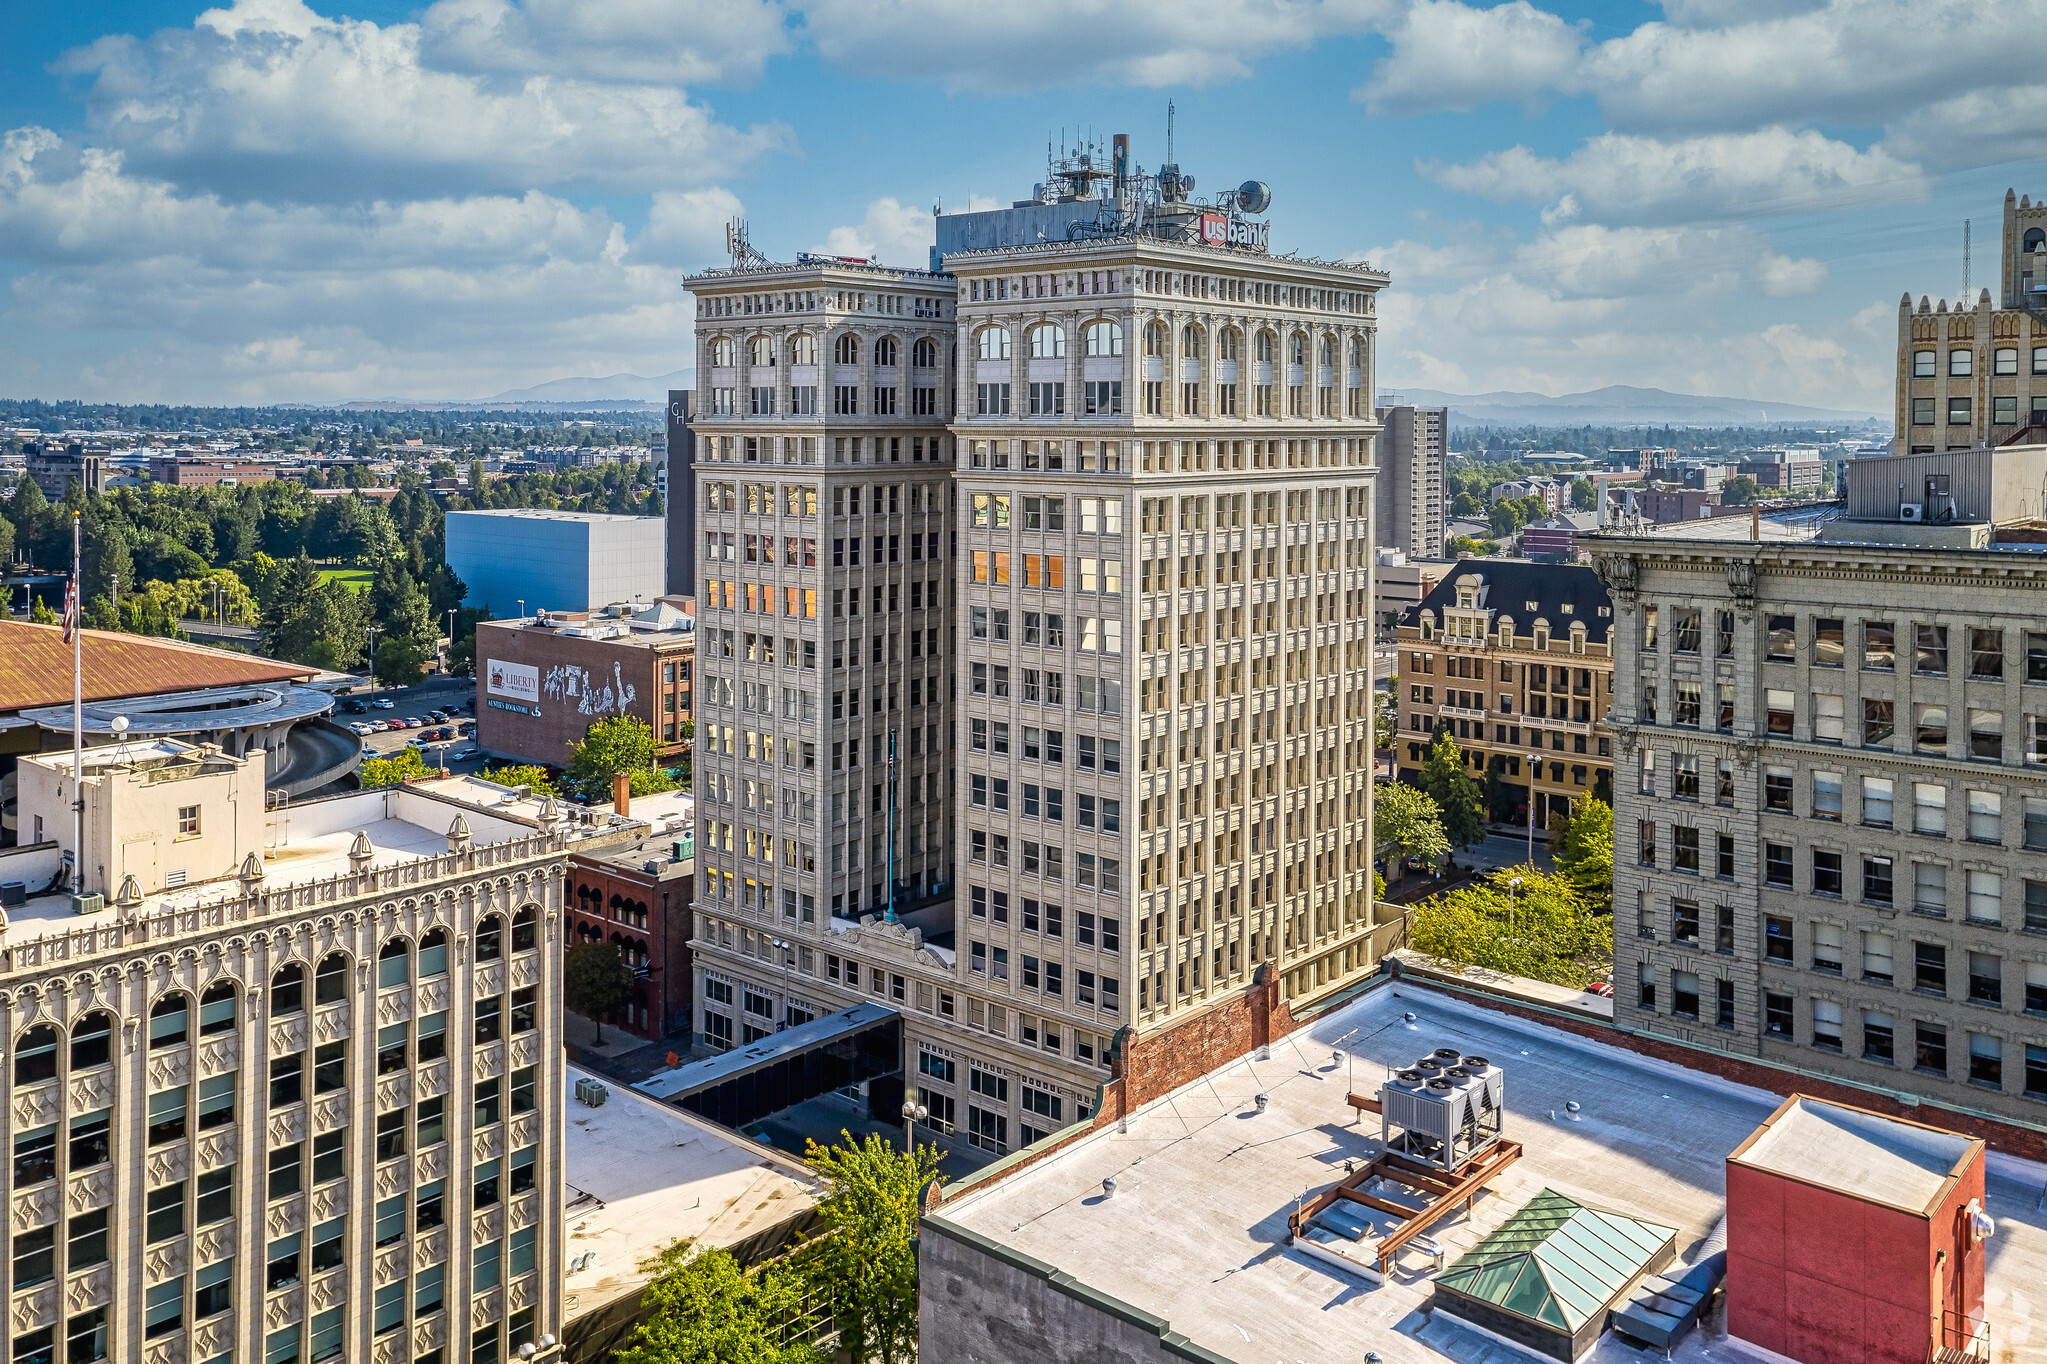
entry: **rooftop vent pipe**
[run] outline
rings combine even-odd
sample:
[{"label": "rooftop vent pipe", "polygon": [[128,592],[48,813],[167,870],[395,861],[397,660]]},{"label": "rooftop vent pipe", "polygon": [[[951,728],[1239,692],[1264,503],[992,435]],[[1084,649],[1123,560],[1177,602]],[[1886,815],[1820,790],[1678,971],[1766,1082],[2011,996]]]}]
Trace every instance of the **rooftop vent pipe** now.
[{"label": "rooftop vent pipe", "polygon": [[1261,1093],[1256,1095],[1254,1101],[1257,1111],[1262,1114],[1267,1110],[1269,1103],[1269,1095]]},{"label": "rooftop vent pipe", "polygon": [[1101,1183],[1104,1198],[1113,1198],[1117,1187],[1117,1182],[1114,1177],[1105,1177]]}]

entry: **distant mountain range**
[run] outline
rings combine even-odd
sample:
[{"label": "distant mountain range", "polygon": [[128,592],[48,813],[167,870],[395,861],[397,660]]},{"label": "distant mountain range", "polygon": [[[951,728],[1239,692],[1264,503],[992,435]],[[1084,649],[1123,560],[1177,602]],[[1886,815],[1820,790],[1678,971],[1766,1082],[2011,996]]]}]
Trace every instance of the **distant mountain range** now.
[{"label": "distant mountain range", "polygon": [[395,398],[350,401],[341,405],[342,410],[452,410],[486,408],[574,408],[665,407],[669,390],[693,387],[694,371],[682,370],[654,377],[625,374],[588,378],[561,378],[479,399],[408,400]]},{"label": "distant mountain range", "polygon": [[1479,394],[1459,394],[1414,387],[1387,386],[1378,397],[1382,405],[1391,393],[1416,406],[1447,407],[1456,425],[1543,426],[1798,426],[1885,421],[1880,414],[1738,398],[1681,394],[1658,389],[1615,385],[1587,392],[1553,396],[1532,392],[1497,391]]}]

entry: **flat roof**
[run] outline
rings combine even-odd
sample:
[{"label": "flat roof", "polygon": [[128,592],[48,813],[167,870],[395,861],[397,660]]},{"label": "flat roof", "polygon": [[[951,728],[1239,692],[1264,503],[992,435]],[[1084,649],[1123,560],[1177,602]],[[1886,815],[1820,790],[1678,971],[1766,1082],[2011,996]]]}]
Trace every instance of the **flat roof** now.
[{"label": "flat roof", "polygon": [[[927,1236],[954,1225],[1064,1271],[1089,1288],[1160,1317],[1199,1346],[1245,1364],[1335,1364],[1375,1350],[1388,1364],[1429,1364],[1476,1359],[1489,1342],[1442,1314],[1424,1317],[1435,1276],[1421,1253],[1407,1254],[1381,1287],[1290,1248],[1286,1220],[1298,1202],[1343,1178],[1346,1163],[1378,1153],[1379,1121],[1352,1113],[1344,1095],[1373,1090],[1388,1069],[1445,1044],[1490,1058],[1505,1072],[1506,1136],[1525,1148],[1467,1217],[1455,1211],[1429,1233],[1454,1261],[1545,1187],[1601,1209],[1675,1228],[1681,1256],[1724,1215],[1726,1159],[1780,1104],[1776,1096],[1409,985],[1382,985],[1272,1046],[1269,1060],[1240,1059],[1135,1112],[1122,1133],[1108,1126],[1013,1174],[962,1189],[928,1217]],[[1985,1297],[1999,1342],[2047,1338],[2047,1304],[2035,1291],[2047,1277],[2047,1233],[2034,1210],[2047,1169],[1992,1155],[1987,1172],[1988,1208],[1999,1221]],[[1719,1345],[1694,1332],[1674,1354],[1682,1362],[1720,1358]],[[1642,1359],[1608,1334],[1589,1356],[1603,1364]],[[1114,1197],[1101,1197],[1101,1180],[1116,1177]],[[1583,1105],[1575,1119],[1565,1115],[1567,1100]]]},{"label": "flat roof", "polygon": [[577,512],[561,510],[530,508],[511,508],[507,509],[465,509],[446,513],[447,517],[507,518],[564,522],[597,523],[642,522],[662,522],[664,518],[621,514]]},{"label": "flat roof", "polygon": [[710,1058],[655,1073],[633,1087],[653,1098],[669,1101],[733,1079],[772,1064],[791,1055],[843,1035],[848,1035],[877,1025],[897,1015],[898,1011],[883,1005],[864,1002],[846,1010],[830,1014]]},{"label": "flat roof", "polygon": [[1966,1136],[1804,1096],[1794,1096],[1778,1111],[1745,1147],[1730,1155],[1730,1161],[1922,1215],[1935,1207],[1951,1179],[1960,1174],[1982,1142]]},{"label": "flat roof", "polygon": [[[692,1238],[707,1246],[730,1248],[802,1216],[814,1207],[820,1185],[808,1168],[785,1154],[676,1108],[639,1096],[613,1080],[568,1067],[565,1088],[565,1269],[587,1251],[595,1258],[564,1276],[566,1319],[572,1320],[639,1288],[650,1279],[638,1266],[678,1238]],[[575,1084],[587,1077],[607,1086],[606,1103],[593,1108],[575,1099]]]}]

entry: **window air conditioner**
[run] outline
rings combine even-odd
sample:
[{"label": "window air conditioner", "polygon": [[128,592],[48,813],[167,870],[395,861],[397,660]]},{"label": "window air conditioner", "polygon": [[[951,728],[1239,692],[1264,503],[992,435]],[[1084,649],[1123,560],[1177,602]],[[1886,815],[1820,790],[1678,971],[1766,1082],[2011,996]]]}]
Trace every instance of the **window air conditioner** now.
[{"label": "window air conditioner", "polygon": [[1923,518],[1923,504],[1915,503],[1902,503],[1900,507],[1900,522],[1921,522]]}]

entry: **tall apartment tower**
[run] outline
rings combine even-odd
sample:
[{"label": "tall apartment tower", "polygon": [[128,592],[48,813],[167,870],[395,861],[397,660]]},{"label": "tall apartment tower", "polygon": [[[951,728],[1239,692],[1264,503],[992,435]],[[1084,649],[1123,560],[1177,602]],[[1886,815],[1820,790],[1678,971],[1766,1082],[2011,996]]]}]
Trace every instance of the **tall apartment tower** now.
[{"label": "tall apartment tower", "polygon": [[1444,554],[1446,528],[1445,473],[1447,458],[1448,409],[1399,405],[1377,408],[1377,416],[1384,429],[1377,442],[1376,463],[1379,470],[1376,495],[1379,546],[1400,549],[1417,558],[1441,558]]},{"label": "tall apartment tower", "polygon": [[[701,386],[693,416],[699,529],[699,900],[814,935],[828,920],[905,910],[945,892],[951,878],[946,796],[950,677],[948,664],[951,440],[945,423],[953,386],[952,281],[942,275],[808,256],[791,267],[767,267],[756,261],[694,277]],[[791,1019],[786,1009],[776,1019],[742,1023],[740,1043]]]},{"label": "tall apartment tower", "polygon": [[[705,313],[700,459],[742,491],[706,496],[703,578],[733,581],[705,603],[700,735],[723,726],[706,754],[697,954],[703,1039],[714,1047],[877,995],[902,1011],[908,1081],[930,1124],[998,1153],[1086,1115],[1119,1029],[1161,1030],[1245,987],[1262,965],[1297,999],[1318,996],[1370,969],[1370,742],[1375,303],[1383,272],[1267,254],[1262,185],[1199,206],[1176,167],[1136,171],[1120,141],[1115,160],[1055,162],[1045,190],[1008,208],[939,218],[933,274],[833,265],[714,273],[691,280],[701,298],[752,297],[754,311]],[[902,440],[946,441],[930,528],[947,548],[935,577],[906,562],[902,625],[912,638],[894,681],[874,672],[872,569],[837,561],[875,503],[839,500],[880,481],[915,484],[929,463],[785,465],[794,433],[870,441],[880,418],[751,416],[776,376],[721,367],[716,347],[799,330],[835,356],[842,332],[871,346],[888,325],[903,347],[930,339],[943,392],[905,401]],[[874,842],[891,807],[928,903],[898,900],[899,923],[874,919]],[[821,592],[817,666],[753,661],[746,640],[767,629],[789,634],[788,590]],[[925,747],[899,746],[895,803],[876,774],[877,686],[894,688]],[[818,534],[830,573],[752,566],[756,516],[759,535]],[[817,310],[783,317],[784,297],[874,295],[930,300],[928,314]],[[750,484],[819,484],[819,518],[789,526],[786,490],[747,499]],[[789,783],[819,787],[817,825],[790,819]],[[819,775],[785,766],[791,742],[818,750]],[[771,810],[751,806],[769,781],[785,788]],[[862,616],[837,616],[841,590]]]}]

